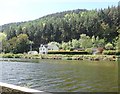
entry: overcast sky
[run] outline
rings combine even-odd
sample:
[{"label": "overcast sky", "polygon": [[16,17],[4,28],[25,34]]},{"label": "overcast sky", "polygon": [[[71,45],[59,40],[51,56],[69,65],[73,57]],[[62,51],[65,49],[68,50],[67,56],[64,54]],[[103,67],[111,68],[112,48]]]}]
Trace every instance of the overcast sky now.
[{"label": "overcast sky", "polygon": [[103,8],[107,8],[109,6],[113,6],[111,5],[117,6],[119,0],[98,0],[100,1],[96,0],[0,0],[0,25],[1,25],[13,22],[18,22],[32,20],[39,18],[45,15],[53,13],[60,12],[68,10],[79,9],[93,9],[97,8],[98,9]]}]

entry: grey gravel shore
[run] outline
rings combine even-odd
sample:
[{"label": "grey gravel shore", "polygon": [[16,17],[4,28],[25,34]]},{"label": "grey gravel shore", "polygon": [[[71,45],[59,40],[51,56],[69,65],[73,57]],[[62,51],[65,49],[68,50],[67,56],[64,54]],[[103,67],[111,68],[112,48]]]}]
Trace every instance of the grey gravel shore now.
[{"label": "grey gravel shore", "polygon": [[12,94],[33,94],[31,93],[24,92],[17,90],[13,89],[1,86],[0,87],[0,93],[5,94],[7,93]]}]

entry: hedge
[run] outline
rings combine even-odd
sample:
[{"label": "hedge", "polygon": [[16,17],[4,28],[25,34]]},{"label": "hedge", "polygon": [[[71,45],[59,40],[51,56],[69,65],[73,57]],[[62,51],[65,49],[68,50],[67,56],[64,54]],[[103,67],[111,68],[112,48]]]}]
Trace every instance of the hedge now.
[{"label": "hedge", "polygon": [[105,55],[120,55],[120,51],[112,50],[104,50],[103,53]]},{"label": "hedge", "polygon": [[2,55],[3,58],[14,58],[14,54],[10,53]]},{"label": "hedge", "polygon": [[86,54],[84,55],[89,54],[87,51],[49,51],[48,54],[67,54],[71,55],[80,54]]}]

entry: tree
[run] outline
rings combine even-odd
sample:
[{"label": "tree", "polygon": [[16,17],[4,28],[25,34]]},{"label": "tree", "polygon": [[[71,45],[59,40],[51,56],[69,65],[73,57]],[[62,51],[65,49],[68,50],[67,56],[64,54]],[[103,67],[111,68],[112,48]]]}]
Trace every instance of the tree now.
[{"label": "tree", "polygon": [[91,48],[92,46],[92,42],[89,36],[86,36],[86,34],[81,34],[80,37],[79,42],[80,40],[80,45],[81,47],[86,49],[87,48]]},{"label": "tree", "polygon": [[100,39],[98,43],[98,47],[104,47],[105,41],[104,39]]},{"label": "tree", "polygon": [[33,41],[29,41],[30,47],[30,51],[32,51],[32,45],[35,43]]},{"label": "tree", "polygon": [[16,48],[17,42],[16,43],[17,37],[13,37],[12,39],[8,40],[7,47],[8,51],[12,53],[16,53],[17,47]]},{"label": "tree", "polygon": [[71,47],[70,47],[69,43],[62,42],[62,49],[66,50],[70,50]]},{"label": "tree", "polygon": [[4,51],[6,42],[6,34],[2,33],[0,33],[0,52]]},{"label": "tree", "polygon": [[6,38],[6,34],[4,33],[0,33],[0,41],[7,39]]},{"label": "tree", "polygon": [[92,38],[93,47],[104,47],[105,41],[104,39],[99,39],[98,35],[95,39],[94,35]]},{"label": "tree", "polygon": [[117,41],[116,49],[119,51],[120,49],[120,34]]},{"label": "tree", "polygon": [[6,44],[7,48],[6,48],[8,52],[16,53],[20,53],[27,52],[29,49],[29,40],[27,35],[25,34],[20,34],[19,36],[15,37],[11,38],[13,39],[8,40],[8,43]]},{"label": "tree", "polygon": [[10,46],[7,40],[2,40],[2,50],[5,54],[6,53],[10,52]]},{"label": "tree", "polygon": [[72,39],[72,44],[73,50],[75,48],[79,48],[80,46],[80,44],[78,40],[76,39]]},{"label": "tree", "polygon": [[91,40],[94,48],[96,46],[95,42],[96,42],[95,36],[94,37],[93,35]]},{"label": "tree", "polygon": [[17,51],[15,52],[20,53],[27,52],[29,49],[28,50],[29,46],[29,40],[27,35],[25,34],[19,34],[21,35],[17,36],[16,47]]},{"label": "tree", "polygon": [[92,36],[92,43],[95,43],[95,36]]}]

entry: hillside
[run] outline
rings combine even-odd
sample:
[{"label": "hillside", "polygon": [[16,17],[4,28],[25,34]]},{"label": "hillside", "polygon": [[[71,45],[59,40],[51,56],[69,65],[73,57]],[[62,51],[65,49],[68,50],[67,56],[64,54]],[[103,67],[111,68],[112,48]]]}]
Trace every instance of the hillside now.
[{"label": "hillside", "polygon": [[75,10],[71,10],[62,12],[58,12],[53,14],[46,15],[35,20],[31,21],[19,22],[13,23],[5,24],[1,26],[0,25],[0,30],[1,32],[3,28],[4,29],[11,27],[9,26],[13,27],[11,26],[15,27],[13,26],[18,26],[22,24],[29,23],[36,21],[41,21],[39,20],[44,19],[52,17],[57,18],[58,17],[59,18],[63,18],[65,16],[63,15],[74,13],[79,14],[77,13],[83,12],[88,10],[84,9],[77,9]]},{"label": "hillside", "polygon": [[[104,39],[106,44],[107,43],[109,42],[111,43],[115,46],[116,45],[115,42],[117,41],[118,35],[119,34],[118,31],[120,27],[120,9],[119,5],[118,7],[111,6],[113,7],[108,7],[107,9],[93,10],[79,9],[75,10],[67,11],[62,12],[48,15],[32,21],[21,22],[15,23],[6,24],[0,27],[0,32],[3,32],[7,34],[7,40],[8,42],[15,37],[19,36],[21,34],[26,34],[28,38],[28,40],[32,41],[34,43],[33,46],[34,49],[38,49],[41,43],[44,44],[54,41],[61,43],[62,41],[67,42],[72,40],[73,39],[79,39],[81,34],[85,34],[91,38],[93,37],[91,36],[99,37],[99,39]],[[29,49],[29,46],[28,48],[25,49]]]}]

